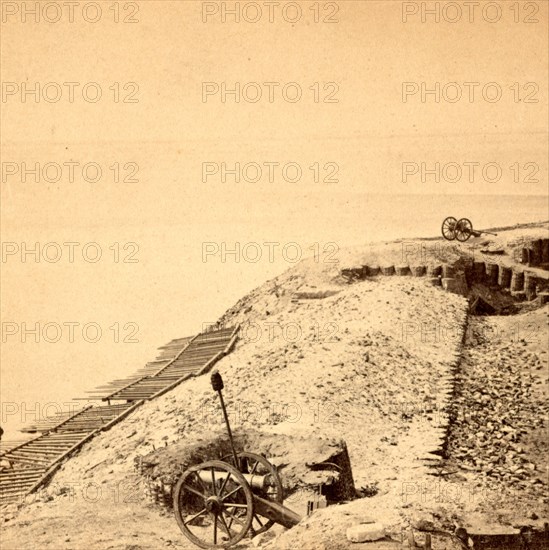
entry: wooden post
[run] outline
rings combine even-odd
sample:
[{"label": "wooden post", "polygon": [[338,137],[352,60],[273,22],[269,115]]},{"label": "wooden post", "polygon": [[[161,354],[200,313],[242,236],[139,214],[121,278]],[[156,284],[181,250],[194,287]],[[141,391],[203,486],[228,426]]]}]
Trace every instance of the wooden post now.
[{"label": "wooden post", "polygon": [[549,263],[549,239],[542,239],[541,252],[541,262],[544,263]]},{"label": "wooden post", "polygon": [[511,291],[515,292],[522,291],[524,284],[524,272],[513,268],[510,286]]},{"label": "wooden post", "polygon": [[542,261],[542,239],[537,239],[531,243],[531,265],[538,266]]},{"label": "wooden post", "polygon": [[410,268],[411,272],[414,277],[419,277],[425,275],[426,269],[427,268],[423,265],[418,265],[420,266],[411,266]]},{"label": "wooden post", "polygon": [[526,299],[530,301],[536,299],[536,278],[535,274],[527,271],[524,275],[524,291],[526,295]]},{"label": "wooden post", "polygon": [[502,288],[509,288],[511,283],[511,278],[512,272],[511,268],[504,266],[500,266],[499,270],[498,279],[498,285]]},{"label": "wooden post", "polygon": [[453,266],[448,264],[444,264],[442,267],[442,277],[445,278],[453,278],[454,276],[455,271]]},{"label": "wooden post", "polygon": [[473,278],[474,282],[481,283],[484,281],[485,275],[485,267],[484,262],[474,262],[473,265]]},{"label": "wooden post", "polygon": [[499,269],[497,264],[489,263],[485,263],[486,281],[489,286],[497,286],[498,280],[498,269]]},{"label": "wooden post", "polygon": [[440,276],[442,273],[442,266],[440,265],[429,265],[427,268],[427,276],[432,278]]}]

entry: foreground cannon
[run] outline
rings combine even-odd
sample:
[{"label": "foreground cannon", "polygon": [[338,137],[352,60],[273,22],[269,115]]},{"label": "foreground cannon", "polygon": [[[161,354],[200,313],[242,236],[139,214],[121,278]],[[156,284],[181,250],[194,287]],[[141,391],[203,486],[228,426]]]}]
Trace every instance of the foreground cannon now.
[{"label": "foreground cannon", "polygon": [[201,548],[227,548],[236,544],[248,534],[254,536],[268,530],[276,523],[288,528],[294,526],[303,518],[283,505],[283,486],[275,466],[262,456],[251,452],[236,452],[222,394],[223,382],[219,373],[214,372],[211,377],[213,389],[218,392],[232,450],[232,455],[223,459],[204,462],[188,468],[179,479],[173,491],[173,500],[175,516],[181,530],[188,539]]}]

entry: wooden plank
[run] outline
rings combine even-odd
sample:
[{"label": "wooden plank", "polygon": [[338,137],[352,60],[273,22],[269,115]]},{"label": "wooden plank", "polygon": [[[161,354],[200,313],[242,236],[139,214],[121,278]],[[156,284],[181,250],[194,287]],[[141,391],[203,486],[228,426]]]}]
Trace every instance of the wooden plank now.
[{"label": "wooden plank", "polygon": [[[34,466],[39,465],[40,461],[30,459],[27,457],[12,456],[7,459],[7,460],[15,462],[20,462],[26,464],[30,464]],[[45,461],[46,464],[50,461]]]},{"label": "wooden plank", "polygon": [[7,498],[16,497],[22,501],[20,502],[24,502],[25,497],[31,485],[29,483],[24,485],[15,487],[5,488],[0,492],[0,497],[3,501]]},{"label": "wooden plank", "polygon": [[29,445],[27,446],[34,447],[39,447],[44,445],[49,446],[60,447],[73,444],[72,443],[72,441],[66,439],[61,441],[57,440],[53,440],[45,439],[42,441],[38,441],[34,443],[29,443]]},{"label": "wooden plank", "polygon": [[113,425],[114,425],[129,415],[138,407],[143,404],[144,401],[139,401],[139,402],[129,407],[120,415],[101,428],[101,432],[109,430]]},{"label": "wooden plank", "polygon": [[197,355],[205,355],[210,354],[210,355],[214,354],[221,349],[225,347],[230,338],[220,340],[219,344],[212,346],[198,346],[190,351],[188,355],[190,356]]},{"label": "wooden plank", "polygon": [[62,426],[72,418],[74,418],[76,417],[83,412],[91,407],[91,405],[87,407],[84,407],[82,410],[75,414],[70,417],[53,428],[53,430],[55,430]]},{"label": "wooden plank", "polygon": [[190,339],[182,349],[176,355],[172,360],[155,372],[153,376],[156,376],[162,372],[166,369],[182,355],[189,347],[192,343],[198,336],[199,335],[196,335],[191,338]]},{"label": "wooden plank", "polygon": [[25,496],[29,486],[18,486],[16,487],[6,487],[0,489],[0,499],[4,500],[6,496],[7,497],[16,496],[14,497],[21,496],[21,497]]},{"label": "wooden plank", "polygon": [[29,448],[27,447],[25,448],[14,452],[19,453],[28,453],[47,454],[55,454],[59,453],[59,449],[55,449],[33,448]]},{"label": "wooden plank", "polygon": [[[22,479],[29,479],[39,477],[42,475],[45,470],[42,469],[40,470],[27,469],[32,471],[29,473],[25,473],[26,468],[21,470],[19,470],[20,473],[6,475],[4,472],[0,475],[0,481],[6,481]],[[14,469],[10,471],[15,472]]]},{"label": "wooden plank", "polygon": [[[54,443],[64,443],[69,442],[73,439],[78,440],[80,435],[76,434],[70,434],[63,432],[50,432],[47,434],[45,434],[44,438],[39,440],[34,440],[28,444],[40,444],[45,443],[49,444]],[[55,434],[55,436],[49,435],[51,434]]]},{"label": "wooden plank", "polygon": [[36,482],[38,478],[30,478],[23,480],[18,480],[6,482],[0,485],[0,493],[2,496],[6,494],[17,492],[26,491]]},{"label": "wooden plank", "polygon": [[28,494],[32,493],[55,472],[60,465],[62,460],[67,457],[73,452],[77,450],[93,437],[99,431],[95,431],[88,434],[69,449],[59,456],[54,463],[50,465],[50,466],[42,478],[38,481],[29,489]]},{"label": "wooden plank", "polygon": [[25,447],[25,450],[40,451],[54,451],[59,452],[64,450],[70,448],[71,444],[66,444],[64,445],[44,445],[28,447]]},{"label": "wooden plank", "polygon": [[[34,452],[27,450],[17,450],[10,454],[7,458],[9,460],[14,457],[24,457],[30,455],[35,454]],[[35,452],[38,454],[43,454],[39,451]]]},{"label": "wooden plank", "polygon": [[16,457],[20,457],[32,459],[32,460],[36,459],[40,461],[50,463],[54,457],[62,453],[56,451],[47,453],[42,452],[38,451],[18,451]]},{"label": "wooden plank", "polygon": [[170,384],[158,392],[150,396],[148,400],[153,399],[160,396],[169,391],[178,385],[182,382],[192,377],[192,374],[188,374],[183,377]]},{"label": "wooden plank", "polygon": [[[217,347],[211,350],[203,351],[190,352],[183,355],[181,359],[186,360],[196,360],[194,361],[202,360],[205,358],[209,358],[225,348],[226,344],[229,340],[225,341],[225,345]],[[177,364],[181,362],[180,360],[175,360],[174,363]]]},{"label": "wooden plank", "polygon": [[[107,396],[103,396],[103,401],[115,398],[115,396],[125,389],[139,381],[151,377],[149,376],[154,376],[166,368],[175,358],[174,358],[151,375],[135,379],[130,383],[120,388],[116,391]],[[196,337],[196,335],[189,339],[186,343],[182,350],[176,355],[176,358],[185,351],[185,350]]]},{"label": "wooden plank", "polygon": [[136,384],[142,380],[149,378],[149,376],[146,376],[141,378],[130,383],[114,392],[108,396],[103,398],[103,400],[115,398],[118,394]]},{"label": "wooden plank", "polygon": [[216,348],[224,347],[229,340],[230,340],[232,336],[228,335],[227,336],[219,339],[215,343],[205,342],[194,342],[191,347],[191,351],[202,351],[206,352],[212,350],[216,350]]},{"label": "wooden plank", "polygon": [[40,472],[35,474],[32,476],[27,476],[8,478],[0,480],[2,483],[1,488],[7,488],[12,485],[17,486],[19,485],[33,483],[36,479],[42,475],[46,468],[40,468]]},{"label": "wooden plank", "polygon": [[[24,446],[25,445],[31,441],[39,439],[44,436],[43,435],[42,433],[41,435],[37,437],[26,441],[12,448],[9,452],[10,452]],[[6,452],[2,452],[1,454],[0,452],[0,458],[2,458]]]},{"label": "wooden plank", "polygon": [[198,372],[197,377],[207,372],[214,364],[231,351],[234,345],[238,338],[238,331],[240,327],[238,324],[233,331],[233,336],[227,344],[226,348],[211,360]]},{"label": "wooden plank", "polygon": [[65,423],[64,424],[61,428],[65,428],[69,426],[73,427],[75,426],[82,425],[82,426],[90,424],[94,424],[98,422],[100,423],[102,419],[98,418],[84,418],[82,419],[75,419]]},{"label": "wooden plank", "polygon": [[205,373],[218,361],[225,355],[225,354],[223,350],[216,355],[207,362],[196,374],[196,376],[199,376]]},{"label": "wooden plank", "polygon": [[42,476],[42,473],[38,474],[35,474],[31,476],[25,476],[8,478],[4,478],[0,479],[0,489],[5,489],[11,486],[16,486],[24,483],[27,484],[32,484]]},{"label": "wooden plank", "polygon": [[58,447],[69,446],[71,445],[71,441],[67,440],[63,441],[55,441],[45,440],[39,442],[33,443],[26,446],[25,448],[31,447],[32,448],[46,446],[53,446]]}]

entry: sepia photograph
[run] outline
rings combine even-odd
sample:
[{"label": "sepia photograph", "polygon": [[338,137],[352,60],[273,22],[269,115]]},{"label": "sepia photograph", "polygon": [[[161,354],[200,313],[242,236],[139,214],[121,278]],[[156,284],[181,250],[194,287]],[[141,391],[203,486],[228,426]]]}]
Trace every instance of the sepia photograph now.
[{"label": "sepia photograph", "polygon": [[0,330],[0,550],[547,550],[549,540],[549,0],[0,0]]}]

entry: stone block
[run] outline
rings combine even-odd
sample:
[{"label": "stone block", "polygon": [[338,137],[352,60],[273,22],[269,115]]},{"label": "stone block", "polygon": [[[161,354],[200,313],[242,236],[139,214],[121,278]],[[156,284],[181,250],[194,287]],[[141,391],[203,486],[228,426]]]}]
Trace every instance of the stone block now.
[{"label": "stone block", "polygon": [[358,543],[370,541],[375,541],[385,537],[385,530],[382,524],[376,522],[372,523],[362,523],[349,527],[346,532],[347,539],[351,542]]}]

